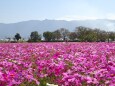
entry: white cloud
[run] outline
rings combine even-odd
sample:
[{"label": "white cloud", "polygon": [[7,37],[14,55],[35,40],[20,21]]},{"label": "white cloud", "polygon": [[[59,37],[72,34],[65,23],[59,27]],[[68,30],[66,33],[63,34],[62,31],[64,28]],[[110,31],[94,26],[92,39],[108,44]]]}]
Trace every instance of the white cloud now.
[{"label": "white cloud", "polygon": [[69,16],[66,16],[55,19],[58,20],[65,20],[69,21],[74,20],[93,20],[98,19],[98,17],[92,16],[78,16],[73,15]]}]

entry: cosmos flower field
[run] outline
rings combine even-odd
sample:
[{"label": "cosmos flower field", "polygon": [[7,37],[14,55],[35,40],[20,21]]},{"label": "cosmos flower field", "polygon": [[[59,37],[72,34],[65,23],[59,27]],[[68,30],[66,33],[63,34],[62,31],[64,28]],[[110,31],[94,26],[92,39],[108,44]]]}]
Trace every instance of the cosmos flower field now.
[{"label": "cosmos flower field", "polygon": [[0,43],[0,86],[46,86],[46,83],[54,84],[60,86],[115,86],[115,43],[71,43],[67,42],[69,43]]}]

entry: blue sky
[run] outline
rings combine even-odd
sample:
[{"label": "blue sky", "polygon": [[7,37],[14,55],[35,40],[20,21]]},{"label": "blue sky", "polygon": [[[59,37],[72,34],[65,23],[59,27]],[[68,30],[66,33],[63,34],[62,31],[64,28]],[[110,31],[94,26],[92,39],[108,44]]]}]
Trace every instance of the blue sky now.
[{"label": "blue sky", "polygon": [[115,19],[115,0],[0,0],[0,23],[10,23],[23,21],[32,20],[41,20],[48,19],[65,20],[77,20],[94,19]]}]

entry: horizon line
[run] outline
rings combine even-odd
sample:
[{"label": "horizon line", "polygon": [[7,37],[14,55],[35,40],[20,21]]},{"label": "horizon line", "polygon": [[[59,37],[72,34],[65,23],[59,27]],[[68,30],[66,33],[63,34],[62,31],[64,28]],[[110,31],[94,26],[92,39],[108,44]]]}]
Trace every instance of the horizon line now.
[{"label": "horizon line", "polygon": [[96,20],[115,20],[115,19],[101,18],[103,19],[100,18],[98,19],[74,19],[70,20],[62,19],[46,19],[36,20],[38,19],[34,20],[36,19],[30,20],[32,19],[28,20],[24,20],[15,22],[0,22],[0,24],[11,24],[24,22],[33,21],[43,21],[47,20],[51,21],[49,20],[54,21],[69,21],[67,22],[72,21],[83,21]]}]

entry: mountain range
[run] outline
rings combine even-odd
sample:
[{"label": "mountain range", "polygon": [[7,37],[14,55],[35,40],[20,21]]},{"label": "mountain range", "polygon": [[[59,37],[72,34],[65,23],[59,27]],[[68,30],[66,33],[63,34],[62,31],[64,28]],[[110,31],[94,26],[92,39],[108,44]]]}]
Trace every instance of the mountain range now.
[{"label": "mountain range", "polygon": [[45,19],[47,20],[36,20],[24,21],[16,23],[10,23],[6,24],[4,23],[0,23],[0,39],[10,37],[15,37],[13,36],[17,33],[20,33],[22,37],[27,38],[28,38],[31,32],[34,31],[38,31],[38,33],[42,34],[43,32],[48,31],[54,31],[61,28],[65,28],[69,30],[70,31],[74,31],[76,27],[81,26],[93,28],[97,28],[107,31],[115,31],[115,20],[102,19],[92,20],[75,20],[71,21],[61,20],[51,20]]}]

